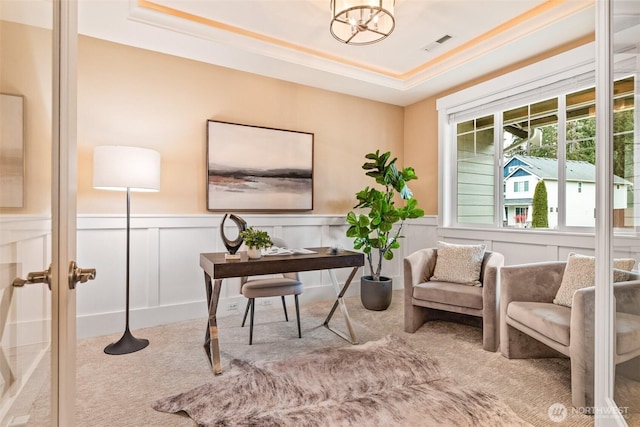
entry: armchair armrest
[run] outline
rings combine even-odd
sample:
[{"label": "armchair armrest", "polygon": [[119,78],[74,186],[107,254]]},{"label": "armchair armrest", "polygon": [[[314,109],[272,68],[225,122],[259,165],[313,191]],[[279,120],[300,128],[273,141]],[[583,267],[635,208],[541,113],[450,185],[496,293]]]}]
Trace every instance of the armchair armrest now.
[{"label": "armchair armrest", "polygon": [[410,293],[413,286],[426,281],[433,275],[437,257],[435,248],[427,248],[425,249],[421,249],[411,254],[404,259],[404,285],[405,291]]},{"label": "armchair armrest", "polygon": [[[500,253],[487,251],[483,263],[480,281],[483,285],[483,300],[488,303],[493,300],[493,305],[497,304],[496,298],[499,293],[498,290],[498,277],[499,271],[504,265],[504,256]],[[488,295],[490,300],[491,301],[486,301]]]},{"label": "armchair armrest", "polygon": [[570,326],[570,338],[569,353],[571,361],[571,380],[572,400],[575,406],[585,406],[586,402],[593,402],[594,378],[594,363],[595,305],[595,287],[591,286],[579,289],[574,293],[572,300]]},{"label": "armchair armrest", "polygon": [[561,284],[566,262],[564,261],[551,261],[538,263],[508,266],[500,268],[501,305],[506,309],[507,305],[512,301],[543,302],[548,303],[552,302]]},{"label": "armchair armrest", "polygon": [[500,293],[498,285],[498,275],[501,268],[504,268],[504,256],[500,253],[487,251],[483,264],[481,276],[481,280],[483,287],[482,291],[483,295],[483,309],[485,313],[489,311],[495,312],[498,305],[498,300]]},{"label": "armchair armrest", "polygon": [[615,283],[613,288],[616,307],[616,311],[631,314],[640,315],[640,280],[634,280],[632,281]]},{"label": "armchair armrest", "polygon": [[483,314],[483,347],[485,350],[495,352],[499,345],[500,337],[499,306],[499,294],[500,296],[498,276],[500,270],[504,265],[504,256],[500,253],[496,252],[486,251],[481,274],[481,281],[483,285],[482,292]]}]

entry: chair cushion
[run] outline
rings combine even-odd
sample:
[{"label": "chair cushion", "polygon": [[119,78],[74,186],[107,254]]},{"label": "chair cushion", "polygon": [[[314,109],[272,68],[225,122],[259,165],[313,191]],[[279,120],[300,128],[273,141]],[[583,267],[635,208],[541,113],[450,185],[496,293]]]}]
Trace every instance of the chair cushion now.
[{"label": "chair cushion", "polygon": [[507,316],[518,322],[563,345],[569,346],[570,340],[570,329],[571,309],[567,307],[549,303],[532,302],[512,301],[507,308]]},{"label": "chair cushion", "polygon": [[470,286],[457,283],[437,281],[429,281],[417,285],[413,289],[413,297],[419,300],[430,301],[462,307],[472,308],[481,310],[483,308],[482,291],[481,287]]},{"label": "chair cushion", "polygon": [[[573,253],[569,253],[567,262],[560,287],[552,303],[571,307],[573,295],[578,289],[595,285],[595,257]],[[635,263],[635,259],[630,258],[613,259],[613,264],[614,268],[627,271],[632,269]],[[614,271],[614,282],[624,281],[628,280],[628,274],[624,271]]]},{"label": "chair cushion", "polygon": [[618,355],[623,355],[627,353],[637,351],[640,347],[640,316],[628,313],[617,312],[616,317],[616,328],[617,332],[616,343],[616,350]]},{"label": "chair cushion", "polygon": [[434,281],[451,282],[459,283],[468,285],[481,286],[480,277],[485,250],[485,244],[475,245],[457,245],[439,241],[437,245],[437,256],[433,276],[429,279]]},{"label": "chair cushion", "polygon": [[247,298],[255,298],[279,296],[293,295],[297,295],[301,294],[303,290],[303,286],[302,282],[293,279],[283,278],[278,278],[258,279],[248,280],[242,287],[242,294]]}]

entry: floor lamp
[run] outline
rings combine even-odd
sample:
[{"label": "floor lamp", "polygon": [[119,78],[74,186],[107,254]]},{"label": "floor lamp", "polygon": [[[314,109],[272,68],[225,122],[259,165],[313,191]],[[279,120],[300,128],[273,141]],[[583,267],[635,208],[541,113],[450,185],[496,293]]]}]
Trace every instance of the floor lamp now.
[{"label": "floor lamp", "polygon": [[135,338],[131,333],[129,328],[130,270],[130,193],[134,191],[152,192],[159,191],[160,183],[160,153],[153,150],[135,147],[119,146],[99,146],[94,149],[93,174],[93,188],[100,189],[126,191],[126,312],[125,331],[120,340],[107,346],[104,350],[105,353],[114,355],[127,354],[143,349],[149,344],[149,340]]}]

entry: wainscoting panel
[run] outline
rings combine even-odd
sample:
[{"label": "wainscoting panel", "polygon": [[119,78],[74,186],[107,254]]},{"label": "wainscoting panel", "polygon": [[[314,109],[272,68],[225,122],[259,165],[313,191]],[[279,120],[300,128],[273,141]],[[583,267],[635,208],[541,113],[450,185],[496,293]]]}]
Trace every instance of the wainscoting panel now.
[{"label": "wainscoting panel", "polygon": [[[197,228],[182,229],[178,228],[160,229],[160,237],[159,262],[157,266],[159,270],[159,300],[156,305],[182,304],[197,301],[203,301],[204,289],[203,272],[199,265],[199,256],[201,252],[213,252],[217,250],[216,241],[218,237],[213,229]],[[222,295],[224,297],[238,293],[240,287],[229,286],[225,283]],[[155,283],[146,283],[151,289]],[[153,301],[149,301],[149,305],[153,306]]]},{"label": "wainscoting panel", "polygon": [[7,354],[19,352],[21,347],[39,343],[48,343],[50,335],[51,297],[50,292],[46,284],[40,284],[28,285],[21,288],[12,288],[11,282],[17,277],[26,278],[29,272],[46,270],[50,264],[51,252],[50,218],[40,217],[3,215],[0,237],[0,249],[3,261],[8,264],[2,266],[3,273],[1,277],[0,291],[2,296],[2,310],[6,310],[2,315],[6,320],[5,328],[2,332],[2,345]]},{"label": "wainscoting panel", "polygon": [[[182,216],[136,216],[132,218],[131,265],[131,329],[207,317],[203,273],[199,265],[199,253],[225,251],[219,229],[222,214]],[[125,216],[92,216],[78,217],[78,264],[97,268],[96,280],[79,286],[77,294],[78,338],[121,332],[124,326],[125,288]],[[456,243],[485,243],[488,249],[504,253],[506,265],[553,260],[565,260],[569,252],[594,254],[594,236],[586,233],[556,233],[543,231],[440,228],[434,215],[407,222],[404,227],[401,247],[392,261],[384,261],[383,273],[393,278],[395,290],[403,287],[403,258],[416,250],[435,246],[438,240]],[[266,230],[273,236],[281,236],[293,247],[335,246],[352,250],[352,240],[345,237],[346,228],[345,217],[340,215],[276,214],[241,214],[250,226]],[[328,272],[301,272],[305,288],[300,303],[334,299],[335,293]],[[218,311],[220,317],[242,311],[247,303],[240,293],[239,279],[224,280]],[[614,238],[614,256],[640,259],[640,243],[634,236]],[[369,273],[367,265],[357,273],[347,295],[359,295],[359,277]],[[348,278],[349,270],[336,270],[336,275],[341,285]],[[227,234],[234,237],[235,227],[229,227]]]},{"label": "wainscoting panel", "polygon": [[[216,252],[225,250],[220,234],[221,214],[184,216],[134,216],[131,221],[131,283],[130,318],[131,329],[135,329],[197,318],[205,318],[207,314],[203,272],[199,265],[199,254],[205,252]],[[96,280],[79,286],[77,294],[78,338],[121,332],[124,327],[125,288],[125,216],[87,216],[78,217],[78,265],[96,267],[97,273]],[[290,247],[313,247],[336,246],[343,249],[352,249],[352,241],[345,236],[346,226],[344,216],[292,214],[278,215],[260,215],[242,214],[248,225],[268,231],[270,235],[283,237]],[[336,296],[329,274],[323,270],[299,274],[306,286],[300,303],[321,300],[330,300]],[[237,313],[245,308],[246,301],[240,293],[239,279],[227,279],[223,283],[218,312],[219,317]],[[384,273],[394,278],[394,288],[402,288],[402,261],[406,251],[402,248],[393,261],[385,262]],[[360,269],[346,295],[358,295],[360,278],[364,271]],[[344,284],[350,272],[346,269],[335,270],[339,283]],[[233,238],[237,233],[235,226],[225,227],[227,235]],[[423,226],[412,231],[426,236]],[[274,299],[271,304],[280,303]]]},{"label": "wainscoting panel", "polygon": [[[26,279],[28,272],[43,271],[49,267],[51,260],[51,221],[48,217],[2,214],[0,220],[0,323],[3,327],[2,331],[0,368],[3,372],[0,381],[5,389],[0,409],[0,419],[4,419],[12,404],[24,396],[23,391],[42,362],[48,364],[51,330],[51,292],[46,284],[31,284],[20,288],[11,286],[16,277]],[[14,378],[10,384],[8,374],[9,370]]]}]

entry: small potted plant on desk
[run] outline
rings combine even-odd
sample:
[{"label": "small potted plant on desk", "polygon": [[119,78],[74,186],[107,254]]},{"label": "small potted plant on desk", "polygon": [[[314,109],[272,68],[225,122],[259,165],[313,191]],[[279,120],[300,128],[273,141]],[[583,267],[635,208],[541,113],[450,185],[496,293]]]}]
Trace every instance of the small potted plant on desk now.
[{"label": "small potted plant on desk", "polygon": [[266,231],[255,229],[253,227],[249,227],[245,230],[240,232],[239,234],[242,238],[248,249],[247,253],[249,258],[258,259],[261,257],[261,250],[271,247],[273,244],[269,235]]},{"label": "small potted plant on desk", "polygon": [[[353,212],[349,212],[346,219],[349,227],[345,235],[354,239],[354,249],[361,250],[366,254],[370,275],[361,277],[361,300],[364,307],[370,310],[386,310],[391,303],[392,289],[392,279],[381,275],[382,261],[393,259],[394,255],[392,251],[399,248],[402,228],[405,220],[424,216],[424,211],[419,209],[411,191],[405,182],[417,179],[413,167],[406,167],[399,171],[395,165],[397,158],[390,159],[390,151],[380,155],[378,150],[374,153],[370,153],[365,156],[369,161],[365,162],[362,167],[368,176],[372,177],[376,183],[382,186],[381,190],[367,187],[356,194],[358,202],[354,209],[361,208],[369,210],[366,214],[357,215]],[[404,203],[402,207],[396,207],[394,199],[396,191]],[[372,257],[376,252],[377,258]]]}]

